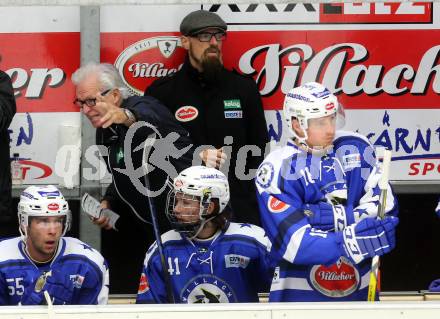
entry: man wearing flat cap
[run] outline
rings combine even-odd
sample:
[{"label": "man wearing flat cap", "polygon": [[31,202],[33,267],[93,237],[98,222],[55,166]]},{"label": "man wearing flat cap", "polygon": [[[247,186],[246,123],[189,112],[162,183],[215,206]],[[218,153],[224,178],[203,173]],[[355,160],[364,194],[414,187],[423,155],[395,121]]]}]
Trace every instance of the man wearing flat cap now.
[{"label": "man wearing flat cap", "polygon": [[[218,168],[228,176],[231,192],[231,206],[236,222],[260,224],[258,207],[255,197],[255,190],[253,181],[254,171],[262,161],[268,137],[265,119],[260,95],[254,80],[224,68],[222,56],[222,48],[226,41],[227,24],[216,14],[208,11],[198,10],[187,15],[180,24],[181,40],[182,45],[188,52],[185,62],[179,71],[167,77],[156,80],[146,89],[145,94],[155,97],[168,107],[178,120],[187,130],[196,146],[206,145],[198,154],[206,166]],[[259,152],[254,151],[258,148]]]}]

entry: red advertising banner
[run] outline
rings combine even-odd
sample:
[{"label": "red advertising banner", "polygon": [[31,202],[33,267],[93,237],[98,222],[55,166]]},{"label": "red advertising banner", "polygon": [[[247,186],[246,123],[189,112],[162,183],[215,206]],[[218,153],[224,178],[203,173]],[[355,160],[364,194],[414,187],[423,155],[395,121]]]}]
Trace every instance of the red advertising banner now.
[{"label": "red advertising banner", "polygon": [[74,93],[74,88],[70,80],[71,75],[80,65],[80,32],[55,33],[0,33],[0,68],[11,76],[18,108],[18,112],[71,112],[80,111],[73,105]]},{"label": "red advertising banner", "polygon": [[[318,30],[316,31],[251,31],[229,32],[228,37],[224,44],[224,63],[229,68],[234,68],[243,73],[254,77],[261,92],[266,110],[281,108],[285,93],[294,86],[309,81],[322,82],[338,96],[347,109],[412,109],[416,108],[437,109],[440,90],[440,67],[439,62],[440,46],[438,42],[440,30]],[[105,33],[101,35],[102,47],[101,56],[102,60],[116,65],[132,90],[140,95],[153,80],[176,71],[181,65],[185,52],[181,47],[176,33]],[[410,43],[411,39],[417,39],[417,45]]]}]

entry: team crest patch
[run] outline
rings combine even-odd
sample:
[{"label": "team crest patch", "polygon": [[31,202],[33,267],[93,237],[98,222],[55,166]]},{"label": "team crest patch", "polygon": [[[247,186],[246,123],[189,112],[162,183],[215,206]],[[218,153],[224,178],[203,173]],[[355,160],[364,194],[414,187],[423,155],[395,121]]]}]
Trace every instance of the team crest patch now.
[{"label": "team crest patch", "polygon": [[245,268],[249,265],[250,259],[249,257],[234,254],[224,255],[225,261],[225,267],[228,268]]},{"label": "team crest patch", "polygon": [[219,278],[215,276],[211,275],[200,275],[193,278],[185,285],[181,291],[180,296],[182,302],[187,303],[226,303],[237,302],[237,299],[233,291],[226,282]]},{"label": "team crest patch", "polygon": [[148,280],[145,274],[143,273],[142,272],[141,276],[138,289],[138,294],[141,294],[147,292],[149,289],[149,285]]},{"label": "team crest patch", "polygon": [[198,109],[193,106],[183,106],[178,109],[177,109],[175,113],[175,117],[178,121],[183,122],[187,122],[195,119],[198,115]]},{"label": "team crest patch", "polygon": [[256,180],[257,184],[263,188],[268,188],[270,185],[273,179],[274,175],[274,168],[272,164],[268,162],[265,162],[260,165],[256,175]]},{"label": "team crest patch", "polygon": [[78,274],[76,275],[71,276],[71,279],[73,283],[74,288],[78,288],[79,289],[81,288],[85,278],[82,276]]},{"label": "team crest patch", "polygon": [[360,281],[360,277],[358,271],[347,258],[341,257],[338,262],[329,266],[319,265],[313,266],[310,272],[310,281],[314,288],[324,295],[330,297],[338,298],[348,296],[356,290]]},{"label": "team crest patch", "polygon": [[225,118],[229,119],[236,118],[242,118],[243,116],[242,111],[240,110],[236,110],[232,111],[226,111],[224,112]]},{"label": "team crest patch", "polygon": [[347,171],[354,168],[362,166],[361,165],[361,155],[358,153],[354,154],[349,154],[342,157],[342,164],[344,171]]},{"label": "team crest patch", "polygon": [[281,213],[287,210],[290,206],[290,205],[272,196],[269,196],[268,205],[267,203],[268,209],[269,211],[273,213]]}]

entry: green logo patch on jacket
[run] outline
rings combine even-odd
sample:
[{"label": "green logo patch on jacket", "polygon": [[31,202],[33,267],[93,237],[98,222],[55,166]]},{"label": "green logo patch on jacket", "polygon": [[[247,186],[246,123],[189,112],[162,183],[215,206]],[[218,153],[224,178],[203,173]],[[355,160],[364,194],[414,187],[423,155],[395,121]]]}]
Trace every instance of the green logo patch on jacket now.
[{"label": "green logo patch on jacket", "polygon": [[232,109],[241,109],[240,99],[234,99],[232,100],[224,100],[224,108],[225,110]]}]

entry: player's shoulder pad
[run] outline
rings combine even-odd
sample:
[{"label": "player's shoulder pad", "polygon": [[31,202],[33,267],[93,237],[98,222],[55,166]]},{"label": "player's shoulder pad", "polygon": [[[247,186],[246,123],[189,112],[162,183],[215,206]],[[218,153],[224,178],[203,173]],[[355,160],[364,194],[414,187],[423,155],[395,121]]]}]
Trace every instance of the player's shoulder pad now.
[{"label": "player's shoulder pad", "polygon": [[[178,232],[174,230],[171,230],[161,235],[161,238],[163,246],[165,246],[170,243],[174,241],[179,241],[183,239],[179,232]],[[152,243],[146,253],[144,261],[144,265],[147,266],[148,263],[152,257],[158,250],[157,242],[155,241],[153,244]]]},{"label": "player's shoulder pad", "polygon": [[162,243],[165,244],[172,241],[176,241],[181,240],[183,239],[180,233],[175,230],[171,230],[161,235]]},{"label": "player's shoulder pad", "polygon": [[287,159],[292,162],[299,152],[297,148],[287,145],[276,149],[269,153],[264,160],[260,165],[257,171],[255,181],[257,189],[260,194],[264,191],[268,193],[275,194],[280,194],[281,192],[278,186],[278,180],[282,166]]},{"label": "player's shoulder pad", "polygon": [[236,235],[244,237],[248,237],[256,240],[262,245],[267,247],[270,243],[268,238],[266,235],[264,230],[260,227],[252,224],[246,223],[237,223],[231,222],[228,228],[225,233],[225,236],[236,236]]},{"label": "player's shoulder pad", "polygon": [[76,238],[70,237],[63,237],[60,239],[65,241],[65,249],[63,254],[64,256],[75,255],[81,255],[85,257],[99,266],[104,265],[105,261],[103,256],[95,249],[89,245]]},{"label": "player's shoulder pad", "polygon": [[13,237],[15,238],[6,239],[1,241],[0,244],[0,263],[5,261],[12,260],[16,260],[25,259],[23,255],[21,253],[19,249],[19,245],[21,241],[21,237]]}]

